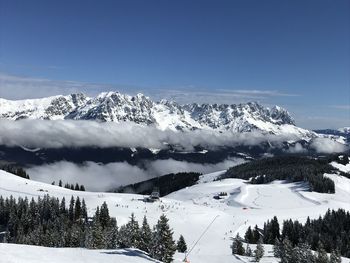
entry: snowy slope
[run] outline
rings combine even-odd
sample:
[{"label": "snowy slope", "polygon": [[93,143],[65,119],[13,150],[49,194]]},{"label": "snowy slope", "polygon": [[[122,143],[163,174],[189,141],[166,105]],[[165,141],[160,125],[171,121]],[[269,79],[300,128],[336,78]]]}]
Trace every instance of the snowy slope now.
[{"label": "snowy slope", "polygon": [[145,125],[153,125],[162,130],[194,130],[198,129],[224,131],[243,132],[247,132],[257,130],[272,134],[290,134],[295,135],[302,139],[309,139],[317,137],[316,133],[295,126],[294,120],[286,110],[280,107],[276,106],[270,109],[254,102],[243,104],[232,105],[222,104],[200,104],[195,103],[184,105],[180,105],[175,102],[163,100],[159,102],[155,102],[142,94],[132,96],[115,92],[104,92],[93,98],[89,98],[82,94],[73,94],[66,96],[57,96],[39,99],[13,101],[0,99],[0,118],[15,120],[26,118],[33,119],[46,119],[53,120],[62,119],[89,120],[118,122],[127,121]]},{"label": "snowy slope", "polygon": [[[267,220],[276,215],[280,221],[291,218],[305,221],[307,217],[316,218],[326,212],[328,208],[334,209],[343,208],[350,211],[350,180],[337,175],[327,175],[335,181],[336,187],[336,194],[322,194],[304,191],[305,185],[297,183],[286,183],[279,181],[265,185],[248,185],[241,179],[229,179],[211,182],[218,174],[212,174],[201,178],[208,183],[201,183],[173,193],[155,203],[143,203],[141,195],[127,194],[77,192],[55,186],[28,180],[0,171],[0,196],[22,196],[34,197],[49,194],[53,196],[70,198],[72,195],[81,197],[85,199],[90,215],[94,212],[95,207],[107,201],[111,216],[115,216],[119,225],[126,223],[130,214],[134,212],[138,220],[142,220],[143,214],[147,216],[151,224],[155,224],[157,220],[162,213],[166,214],[174,231],[176,240],[183,233],[189,247],[193,244],[212,220],[217,217],[211,228],[198,243],[191,253],[189,258],[192,263],[250,262],[248,260],[235,258],[231,255],[230,246],[232,237],[238,232],[243,235],[248,226],[257,224],[261,226]],[[229,195],[223,200],[214,200],[213,195],[225,191]],[[270,256],[265,257],[262,262],[278,262]],[[183,255],[177,253],[175,262],[181,262]],[[26,263],[32,261],[22,261]],[[52,252],[54,256],[56,252]]]},{"label": "snowy slope", "polygon": [[109,263],[113,263],[117,262],[124,263],[155,263],[160,261],[149,258],[146,254],[141,251],[134,249],[99,250],[91,250],[79,248],[50,248],[35,246],[24,245],[6,244],[0,243],[0,259],[1,263],[41,263],[45,262],[56,263],[68,262],[81,263],[94,263],[98,262]]}]

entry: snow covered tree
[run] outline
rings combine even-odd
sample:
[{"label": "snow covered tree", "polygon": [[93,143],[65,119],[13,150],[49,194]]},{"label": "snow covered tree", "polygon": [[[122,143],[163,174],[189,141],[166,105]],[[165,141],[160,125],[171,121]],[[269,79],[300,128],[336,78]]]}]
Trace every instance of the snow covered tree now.
[{"label": "snow covered tree", "polygon": [[281,263],[291,263],[293,259],[293,246],[292,244],[287,237],[283,240],[282,244],[281,251],[280,259],[281,257]]},{"label": "snow covered tree", "polygon": [[292,252],[292,256],[289,258],[291,258],[289,262],[304,263],[315,263],[315,258],[311,251],[311,250],[310,246],[304,243],[302,243],[297,246],[293,248]]},{"label": "snow covered tree", "polygon": [[103,229],[105,228],[109,225],[110,221],[110,219],[108,207],[106,202],[104,202],[101,206],[99,216],[99,218],[98,218],[101,224],[101,226]]},{"label": "snow covered tree", "polygon": [[109,249],[115,249],[117,246],[118,230],[117,223],[115,218],[111,218],[109,226],[104,230],[104,234],[106,241],[106,248]]},{"label": "snow covered tree", "polygon": [[245,250],[245,254],[244,255],[248,257],[252,257],[253,255],[253,253],[248,243]]},{"label": "snow covered tree", "polygon": [[243,241],[242,243],[241,238],[238,233],[235,238],[234,237],[233,242],[231,246],[232,252],[232,254],[243,255],[244,255],[245,251],[243,245]]},{"label": "snow covered tree", "polygon": [[184,235],[180,235],[179,239],[177,243],[177,251],[181,253],[185,253],[187,250],[187,245],[183,236]]},{"label": "snow covered tree", "polygon": [[149,253],[152,239],[152,232],[147,220],[146,216],[144,216],[141,228],[140,227],[139,240],[140,238],[138,246],[139,249],[148,253]]},{"label": "snow covered tree", "polygon": [[330,263],[341,263],[342,259],[341,261],[341,256],[339,251],[337,250],[333,250],[330,255]]},{"label": "snow covered tree", "polygon": [[96,249],[101,249],[105,248],[105,238],[103,235],[103,230],[99,220],[94,220],[92,227],[89,232],[88,245],[89,248]]},{"label": "snow covered tree", "polygon": [[132,212],[129,222],[124,226],[121,226],[119,230],[118,241],[119,246],[123,248],[130,248],[132,247],[139,248],[140,236],[140,232],[138,223],[135,218],[135,216]]},{"label": "snow covered tree", "polygon": [[264,248],[262,244],[262,240],[260,239],[257,244],[256,249],[254,251],[254,258],[256,262],[259,262],[264,255]]},{"label": "snow covered tree", "polygon": [[168,263],[172,262],[174,253],[175,253],[176,249],[175,241],[173,239],[173,232],[170,228],[169,226],[167,217],[164,215],[162,215],[154,228],[154,231],[152,239],[152,244],[150,253],[152,257],[163,262]]},{"label": "snow covered tree", "polygon": [[319,263],[329,263],[329,259],[327,254],[324,248],[323,247],[322,243],[321,242],[318,246],[316,262]]}]

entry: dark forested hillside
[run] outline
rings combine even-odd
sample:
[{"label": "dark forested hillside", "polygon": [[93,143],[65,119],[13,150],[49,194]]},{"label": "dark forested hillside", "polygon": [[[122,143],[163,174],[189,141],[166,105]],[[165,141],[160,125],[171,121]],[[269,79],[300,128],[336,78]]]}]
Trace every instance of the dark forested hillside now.
[{"label": "dark forested hillside", "polygon": [[164,196],[173,192],[181,189],[195,184],[198,180],[201,173],[190,172],[186,173],[179,173],[173,174],[173,173],[165,175],[145,181],[138,183],[120,187],[113,192],[126,193],[149,194],[153,191],[154,187],[155,188],[159,189],[160,196]]},{"label": "dark forested hillside", "polygon": [[306,157],[288,156],[277,157],[265,158],[236,166],[229,169],[221,178],[238,178],[248,180],[254,184],[262,184],[271,182],[275,180],[287,180],[291,182],[295,182],[304,181],[309,183],[310,189],[312,191],[324,193],[335,193],[334,181],[323,176],[324,173],[330,173],[335,172],[335,168],[329,165],[329,159],[315,159]]}]

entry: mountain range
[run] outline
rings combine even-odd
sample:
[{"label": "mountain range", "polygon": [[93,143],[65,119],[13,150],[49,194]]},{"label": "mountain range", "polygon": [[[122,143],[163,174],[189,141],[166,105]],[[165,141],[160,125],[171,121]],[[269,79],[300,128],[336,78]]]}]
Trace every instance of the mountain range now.
[{"label": "mountain range", "polygon": [[207,130],[241,132],[248,132],[256,130],[276,135],[287,134],[297,135],[301,139],[310,139],[319,136],[315,132],[297,127],[294,120],[288,112],[288,111],[279,106],[275,106],[271,108],[266,107],[256,102],[250,102],[243,104],[200,104],[194,103],[181,105],[173,101],[163,100],[156,102],[140,93],[135,96],[118,93],[120,92],[105,92],[93,97],[89,97],[81,93],[73,94],[65,96],[61,95],[38,99],[16,100],[12,100],[0,99],[0,118],[13,120],[28,119],[65,120],[65,119],[76,120],[94,120],[104,122],[118,122],[127,121],[136,123],[142,125],[152,125],[162,130],[168,129],[178,131],[187,131],[201,129]]}]

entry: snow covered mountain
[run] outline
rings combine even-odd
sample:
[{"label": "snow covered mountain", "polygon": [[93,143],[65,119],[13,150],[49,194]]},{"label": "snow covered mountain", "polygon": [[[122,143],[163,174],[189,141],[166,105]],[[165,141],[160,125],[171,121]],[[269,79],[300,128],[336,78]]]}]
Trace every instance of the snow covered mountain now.
[{"label": "snow covered mountain", "polygon": [[201,129],[222,131],[245,132],[258,130],[274,134],[283,134],[287,133],[299,135],[299,137],[308,138],[316,137],[316,133],[296,127],[293,119],[287,111],[280,107],[276,106],[270,109],[255,102],[251,102],[244,104],[233,105],[221,104],[200,104],[195,103],[183,105],[180,105],[175,102],[164,100],[156,102],[140,93],[135,96],[124,95],[118,92],[104,92],[93,98],[90,98],[81,93],[64,96],[55,96],[41,99],[21,100],[15,101],[0,99],[0,118],[4,118],[12,120],[17,120],[26,118],[33,119],[43,119],[54,120],[63,119],[86,120],[109,121],[114,122],[129,121],[144,125],[154,125],[162,130],[168,129],[175,130],[192,130]]}]

